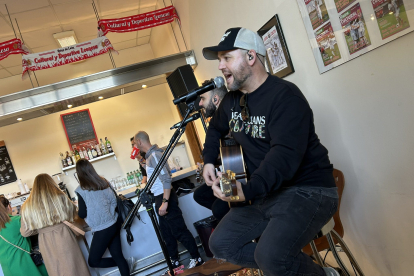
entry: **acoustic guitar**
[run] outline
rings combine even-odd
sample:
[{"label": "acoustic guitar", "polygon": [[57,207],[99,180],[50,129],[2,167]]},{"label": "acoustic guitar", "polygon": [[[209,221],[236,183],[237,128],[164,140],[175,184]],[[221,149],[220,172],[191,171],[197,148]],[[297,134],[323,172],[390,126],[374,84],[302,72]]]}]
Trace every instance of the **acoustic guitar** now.
[{"label": "acoustic guitar", "polygon": [[[243,184],[247,184],[247,177],[244,160],[242,147],[231,137],[228,137],[220,139],[220,154],[222,166],[221,164],[218,169],[222,172],[222,176],[220,180],[220,186],[221,190],[226,196],[230,196],[231,201],[238,202],[239,198],[237,192],[236,179]],[[204,180],[202,176],[203,172],[203,165],[199,163],[199,168],[196,174],[196,180],[200,183],[204,183]],[[229,206],[234,207],[237,205],[239,205],[232,202]]]}]

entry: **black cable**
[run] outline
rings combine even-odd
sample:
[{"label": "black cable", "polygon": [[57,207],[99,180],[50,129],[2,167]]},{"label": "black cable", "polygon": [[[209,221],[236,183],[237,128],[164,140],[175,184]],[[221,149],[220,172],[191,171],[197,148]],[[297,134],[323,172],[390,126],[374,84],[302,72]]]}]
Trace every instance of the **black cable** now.
[{"label": "black cable", "polygon": [[331,250],[329,247],[324,257],[323,262],[325,263],[326,258],[328,254]]},{"label": "black cable", "polygon": [[356,271],[354,266],[352,262],[350,262],[356,276],[357,275],[358,276],[359,275]]}]

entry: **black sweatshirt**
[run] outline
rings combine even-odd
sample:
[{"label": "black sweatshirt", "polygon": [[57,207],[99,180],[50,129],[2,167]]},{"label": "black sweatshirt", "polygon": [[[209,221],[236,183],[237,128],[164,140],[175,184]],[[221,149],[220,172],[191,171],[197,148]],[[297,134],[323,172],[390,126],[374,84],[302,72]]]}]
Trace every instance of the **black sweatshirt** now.
[{"label": "black sweatshirt", "polygon": [[230,130],[232,137],[242,146],[249,182],[242,186],[246,200],[264,196],[268,193],[284,187],[293,186],[335,187],[335,183],[332,175],[333,167],[329,161],[327,149],[321,144],[315,132],[312,111],[306,99],[296,85],[274,76],[269,76],[265,82],[256,90],[247,95],[247,105],[250,112],[250,117],[247,123],[243,122],[241,118],[240,98],[244,93],[237,91],[227,93],[211,121],[207,133],[203,152],[204,162],[214,164],[219,153],[219,138],[227,135]]}]

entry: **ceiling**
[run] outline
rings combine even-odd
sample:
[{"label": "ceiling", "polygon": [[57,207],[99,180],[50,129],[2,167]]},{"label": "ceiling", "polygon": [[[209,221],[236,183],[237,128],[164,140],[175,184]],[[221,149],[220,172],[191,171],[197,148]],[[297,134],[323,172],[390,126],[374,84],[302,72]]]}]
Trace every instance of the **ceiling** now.
[{"label": "ceiling", "polygon": [[[0,42],[6,41],[14,38],[14,34],[11,23],[9,19],[5,5],[6,3],[14,27],[18,38],[20,38],[15,18],[17,20],[25,45],[34,53],[55,49],[59,47],[52,35],[59,32],[73,30],[77,37],[79,42],[90,40],[97,37],[97,20],[92,5],[92,0],[0,0]],[[95,0],[99,15],[101,19],[124,17],[152,11],[156,9],[157,0]],[[108,33],[107,36],[116,50],[121,50],[149,43],[151,35],[151,29],[147,29],[139,31],[124,33]],[[0,62],[0,79],[9,77],[21,74],[22,71],[20,55],[11,55]]]}]

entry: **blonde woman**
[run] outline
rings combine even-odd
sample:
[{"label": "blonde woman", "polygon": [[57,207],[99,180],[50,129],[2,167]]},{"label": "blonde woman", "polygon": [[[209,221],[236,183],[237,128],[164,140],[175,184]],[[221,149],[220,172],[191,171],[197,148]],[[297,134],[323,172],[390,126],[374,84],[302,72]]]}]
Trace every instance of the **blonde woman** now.
[{"label": "blonde woman", "polygon": [[42,254],[49,276],[77,275],[84,276],[90,276],[89,270],[74,234],[70,228],[63,223],[64,221],[73,222],[76,215],[76,207],[71,201],[57,186],[52,178],[47,174],[39,174],[34,181],[33,188],[30,196],[22,206],[22,213],[21,234],[26,237],[34,234],[39,233],[39,248]]}]

